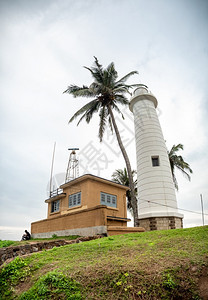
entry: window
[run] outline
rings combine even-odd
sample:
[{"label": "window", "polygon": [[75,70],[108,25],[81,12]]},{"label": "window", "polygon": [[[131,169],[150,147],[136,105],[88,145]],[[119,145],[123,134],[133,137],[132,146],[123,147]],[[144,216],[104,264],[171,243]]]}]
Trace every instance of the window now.
[{"label": "window", "polygon": [[73,207],[81,205],[81,192],[78,193],[70,195],[69,196],[69,207]]},{"label": "window", "polygon": [[107,202],[108,204],[111,203],[111,196],[109,195],[107,195]]},{"label": "window", "polygon": [[152,157],[152,166],[154,167],[159,166],[159,156],[156,156]]},{"label": "window", "polygon": [[117,207],[117,196],[101,192],[100,202],[102,205],[106,205],[112,207]]},{"label": "window", "polygon": [[51,213],[56,212],[60,211],[59,210],[60,204],[60,200],[56,200],[58,201],[53,201],[51,204]]},{"label": "window", "polygon": [[112,204],[116,206],[116,197],[114,196],[112,196]]}]

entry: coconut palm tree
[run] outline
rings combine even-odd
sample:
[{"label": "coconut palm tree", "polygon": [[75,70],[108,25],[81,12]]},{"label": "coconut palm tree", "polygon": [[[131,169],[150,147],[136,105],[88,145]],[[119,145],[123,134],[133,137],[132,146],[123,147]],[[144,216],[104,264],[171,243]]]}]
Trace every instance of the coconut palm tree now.
[{"label": "coconut palm tree", "polygon": [[182,144],[177,144],[179,145],[173,145],[173,146],[169,152],[168,150],[168,154],[171,168],[173,180],[176,190],[178,190],[178,183],[175,174],[175,170],[176,168],[181,171],[186,178],[190,181],[191,178],[189,173],[193,173],[193,172],[188,163],[184,161],[183,157],[181,155],[177,155],[177,153],[179,150],[183,150],[184,148]]},{"label": "coconut palm tree", "polygon": [[134,220],[134,226],[138,226],[138,215],[137,200],[134,191],[134,184],[130,162],[122,141],[115,119],[113,111],[120,113],[124,117],[117,105],[128,105],[129,102],[125,95],[132,87],[138,85],[127,85],[125,82],[133,75],[138,73],[137,71],[133,71],[118,80],[118,75],[113,62],[111,63],[105,68],[99,63],[97,57],[94,57],[95,61],[93,67],[83,67],[90,71],[93,81],[90,86],[83,85],[82,87],[75,85],[71,85],[63,92],[71,94],[75,97],[80,97],[93,98],[93,100],[89,102],[81,108],[73,115],[69,121],[70,122],[74,121],[79,115],[80,117],[77,126],[84,118],[88,124],[91,120],[94,114],[99,112],[100,121],[99,126],[99,138],[101,142],[108,122],[113,133],[114,129],[118,143],[124,158],[129,178],[129,182]]},{"label": "coconut palm tree", "polygon": [[[112,180],[115,182],[129,187],[129,177],[126,168],[122,169],[117,169],[112,175]],[[131,195],[130,190],[128,190],[126,191],[127,203],[127,210],[128,208],[131,213],[132,211]],[[137,186],[137,180],[135,180],[134,183],[134,188],[135,194],[137,193],[137,189],[136,184]],[[133,178],[136,173],[136,171],[134,170],[132,170],[132,176]]]}]

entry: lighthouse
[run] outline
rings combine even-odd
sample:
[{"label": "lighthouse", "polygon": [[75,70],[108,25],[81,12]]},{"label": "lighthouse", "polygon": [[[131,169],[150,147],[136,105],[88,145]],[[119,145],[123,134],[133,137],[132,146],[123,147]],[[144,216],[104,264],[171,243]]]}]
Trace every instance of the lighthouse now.
[{"label": "lighthouse", "polygon": [[137,175],[139,226],[143,227],[147,230],[156,230],[182,228],[183,226],[183,215],[178,212],[177,202],[167,150],[161,127],[159,121],[156,110],[158,103],[157,99],[149,90],[146,86],[141,84],[134,92],[130,102],[130,109],[133,113],[134,117],[136,147],[137,165]]}]

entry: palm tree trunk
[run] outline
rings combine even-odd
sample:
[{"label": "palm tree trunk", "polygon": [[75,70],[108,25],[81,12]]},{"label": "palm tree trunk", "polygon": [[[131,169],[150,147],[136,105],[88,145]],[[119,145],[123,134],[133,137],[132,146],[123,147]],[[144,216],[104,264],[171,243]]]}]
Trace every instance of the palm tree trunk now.
[{"label": "palm tree trunk", "polygon": [[134,227],[138,227],[139,226],[138,217],[138,212],[137,199],[135,195],[135,189],[134,184],[131,167],[129,159],[123,144],[121,139],[119,131],[110,105],[108,105],[108,109],[113,125],[116,135],[119,146],[123,155],[125,161],[128,174],[129,178],[129,182],[131,197],[132,206],[134,219]]}]

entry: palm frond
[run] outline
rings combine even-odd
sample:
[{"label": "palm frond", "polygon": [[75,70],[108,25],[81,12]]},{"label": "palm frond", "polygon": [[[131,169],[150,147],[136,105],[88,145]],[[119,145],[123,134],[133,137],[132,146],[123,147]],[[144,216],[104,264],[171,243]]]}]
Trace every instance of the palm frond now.
[{"label": "palm frond", "polygon": [[106,69],[108,76],[108,86],[109,86],[113,87],[115,84],[117,77],[118,79],[118,74],[116,70],[115,71],[115,66],[113,62],[111,63],[110,63]]},{"label": "palm frond", "polygon": [[93,97],[95,96],[93,92],[93,90],[88,87],[84,85],[81,87],[75,85],[71,85],[62,93],[67,93],[72,94],[75,98],[78,97]]},{"label": "palm frond", "polygon": [[107,109],[106,107],[102,107],[100,111],[100,115],[99,113],[100,118],[99,131],[99,136],[100,142],[102,141],[104,132],[106,127],[106,122],[108,114]]},{"label": "palm frond", "polygon": [[123,185],[127,185],[128,187],[129,183],[128,176],[126,172],[125,171],[125,167],[124,170],[120,169],[117,169],[112,175],[112,177],[113,181]]},{"label": "palm frond", "polygon": [[103,83],[103,68],[101,64],[99,64],[98,60],[94,55],[95,63],[94,61],[95,66],[93,66],[90,68],[85,66],[84,68],[85,68],[90,71],[92,75],[96,82],[101,83]]},{"label": "palm frond", "polygon": [[113,131],[113,126],[112,121],[110,116],[109,115],[108,121],[110,129],[113,135],[114,129]]},{"label": "palm frond", "polygon": [[125,119],[123,114],[120,110],[118,106],[114,103],[113,108],[120,114],[121,114],[123,121]]},{"label": "palm frond", "polygon": [[95,102],[96,103],[93,103],[91,107],[90,107],[86,113],[86,122],[89,123],[94,113],[97,113],[101,105],[101,104],[97,98]]},{"label": "palm frond", "polygon": [[119,104],[124,105],[128,105],[129,104],[129,100],[122,94],[117,94],[116,93],[115,98],[118,103]]},{"label": "palm frond", "polygon": [[[129,187],[130,183],[129,182],[129,178],[128,173],[126,168],[122,169],[116,169],[112,175],[112,180],[115,182]],[[127,206],[128,210],[132,211],[132,206],[131,195],[130,190],[127,190],[126,193],[127,202]],[[134,181],[135,191],[136,194],[137,192],[137,187],[136,189],[137,181]],[[137,173],[136,172],[134,169],[132,172],[132,176],[133,176]]]},{"label": "palm frond", "polygon": [[122,94],[127,93],[129,92],[129,87],[124,85],[115,85],[114,89],[113,87],[113,92],[116,93],[122,93],[120,94],[124,93]]},{"label": "palm frond", "polygon": [[95,99],[91,101],[78,110],[71,118],[68,123],[70,123],[74,120],[80,115],[84,113],[88,110],[93,106],[94,106],[94,105],[97,101],[97,99]]},{"label": "palm frond", "polygon": [[86,116],[87,112],[85,112],[79,120],[77,124],[77,127],[83,119],[87,117]]},{"label": "palm frond", "polygon": [[95,62],[95,64],[100,71],[101,73],[103,69],[103,67],[102,66],[99,62],[96,56],[94,56]]},{"label": "palm frond", "polygon": [[[129,178],[128,173],[126,168],[122,169],[117,169],[113,172],[112,177],[112,179],[113,181],[126,186],[129,186]],[[135,169],[134,171],[133,169],[132,174],[133,178],[136,173]],[[136,187],[136,183],[137,181],[134,182],[134,183]]]},{"label": "palm frond", "polygon": [[123,77],[119,80],[116,82],[116,84],[121,83],[123,83],[127,81],[127,79],[133,75],[138,74],[138,72],[136,71],[132,71],[130,72]]},{"label": "palm frond", "polygon": [[98,69],[91,67],[93,68],[91,68],[84,66],[84,68],[90,71],[92,76],[95,81],[95,82],[100,83],[102,84],[103,82],[103,76]]},{"label": "palm frond", "polygon": [[86,122],[89,123],[91,121],[93,114],[97,112],[98,111],[100,106],[100,102],[95,99],[95,103],[93,104],[92,105],[83,115],[80,119],[78,123],[77,122],[77,126],[79,125],[81,121],[85,118]]},{"label": "palm frond", "polygon": [[191,178],[190,175],[184,170],[185,169],[179,166],[177,166],[177,169],[181,171],[185,178],[186,177],[190,182]]},{"label": "palm frond", "polygon": [[170,151],[168,151],[169,160],[171,168],[173,180],[175,187],[178,191],[178,185],[175,174],[175,170],[176,168],[180,171],[181,171],[184,176],[185,176],[190,182],[191,178],[189,173],[193,173],[193,172],[188,163],[184,161],[183,157],[181,155],[177,155],[177,152],[184,149],[184,146],[181,144],[177,144],[179,145],[173,145]]},{"label": "palm frond", "polygon": [[175,153],[178,152],[179,150],[183,150],[184,148],[185,147],[181,144],[177,144],[179,145],[173,145],[169,153],[170,156],[177,154]]}]

